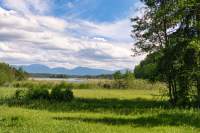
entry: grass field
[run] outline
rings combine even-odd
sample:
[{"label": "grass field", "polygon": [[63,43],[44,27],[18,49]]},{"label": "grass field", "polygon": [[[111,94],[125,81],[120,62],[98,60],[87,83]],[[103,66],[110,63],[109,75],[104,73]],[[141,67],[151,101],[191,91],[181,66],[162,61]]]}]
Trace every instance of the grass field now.
[{"label": "grass field", "polygon": [[10,98],[16,89],[14,88],[0,88],[0,95],[1,99],[0,104],[0,133],[76,133],[192,133],[192,132],[196,133],[200,132],[200,111],[193,109],[170,109],[166,101],[162,101],[155,95],[158,95],[158,91],[154,90],[130,90],[98,89],[74,89],[75,98],[71,103],[57,102],[51,102],[43,100],[39,101],[14,101]]}]

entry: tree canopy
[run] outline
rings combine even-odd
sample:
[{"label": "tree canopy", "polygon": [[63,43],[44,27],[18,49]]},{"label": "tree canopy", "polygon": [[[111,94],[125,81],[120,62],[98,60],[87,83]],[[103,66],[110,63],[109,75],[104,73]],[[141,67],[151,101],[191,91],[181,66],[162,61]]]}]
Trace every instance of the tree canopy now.
[{"label": "tree canopy", "polygon": [[[168,84],[170,102],[174,105],[190,105],[195,102],[198,105],[200,105],[200,43],[200,4],[199,0],[141,0],[145,4],[143,17],[137,17],[132,19],[133,26],[132,37],[137,40],[137,41],[133,50],[137,55],[144,52],[149,54],[145,61],[142,61],[139,66],[135,67],[135,74],[143,72],[142,76],[146,75],[145,77],[149,79],[153,77],[159,77]],[[150,60],[155,53],[159,53],[159,56],[157,56],[156,61]]]},{"label": "tree canopy", "polygon": [[28,75],[26,75],[28,74],[21,69],[22,68],[17,69],[8,65],[9,64],[1,63],[0,64],[0,76],[1,74],[0,79],[0,85],[11,82],[15,80],[21,80],[26,79]]}]

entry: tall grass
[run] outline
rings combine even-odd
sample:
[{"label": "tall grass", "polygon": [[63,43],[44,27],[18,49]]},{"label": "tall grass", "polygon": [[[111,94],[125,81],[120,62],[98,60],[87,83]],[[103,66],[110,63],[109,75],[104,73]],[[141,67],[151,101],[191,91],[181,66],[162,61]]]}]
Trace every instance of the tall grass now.
[{"label": "tall grass", "polygon": [[[88,80],[84,81],[86,82],[76,83],[71,83],[64,81],[47,81],[49,80],[44,81],[34,80],[30,80],[14,82],[10,85],[16,88],[44,88],[51,89],[55,87],[57,85],[63,82],[68,86],[72,86],[72,88],[79,89],[102,89],[100,88],[109,89],[118,89],[115,84],[116,84],[116,81],[112,80],[106,80],[108,79],[102,80],[104,79],[92,79]],[[126,88],[121,88],[124,89],[133,89],[144,90],[155,89],[162,90],[166,89],[166,85],[163,83],[158,82],[156,83],[151,83],[147,81],[143,80],[139,80],[136,79],[129,81]]]}]

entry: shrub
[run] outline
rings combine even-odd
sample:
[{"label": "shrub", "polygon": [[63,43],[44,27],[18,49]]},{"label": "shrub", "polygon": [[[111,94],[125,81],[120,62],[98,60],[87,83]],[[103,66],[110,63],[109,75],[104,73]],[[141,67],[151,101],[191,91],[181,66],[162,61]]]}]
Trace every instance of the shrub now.
[{"label": "shrub", "polygon": [[47,89],[41,88],[31,88],[33,89],[29,89],[27,92],[27,98],[30,99],[49,99],[49,91]]},{"label": "shrub", "polygon": [[[70,101],[74,98],[73,93],[71,90],[73,88],[73,84],[68,84],[64,82],[61,83],[56,85],[55,84],[53,88],[51,85],[51,87],[46,84],[28,84],[30,83],[26,84],[30,86],[29,89],[20,90],[16,90],[14,97],[17,99],[36,100],[41,99],[51,100],[64,101]],[[17,86],[22,84],[14,84],[17,85]],[[51,93],[49,93],[49,90],[51,90]]]},{"label": "shrub", "polygon": [[27,94],[26,90],[16,90],[14,97],[17,99],[24,99],[25,98]]},{"label": "shrub", "polygon": [[112,84],[108,83],[104,83],[103,86],[103,88],[110,89],[112,88]]},{"label": "shrub", "polygon": [[72,100],[74,96],[73,97],[73,92],[71,91],[72,87],[72,86],[62,83],[58,85],[53,88],[51,92],[51,98],[52,100],[65,101],[70,101]]}]

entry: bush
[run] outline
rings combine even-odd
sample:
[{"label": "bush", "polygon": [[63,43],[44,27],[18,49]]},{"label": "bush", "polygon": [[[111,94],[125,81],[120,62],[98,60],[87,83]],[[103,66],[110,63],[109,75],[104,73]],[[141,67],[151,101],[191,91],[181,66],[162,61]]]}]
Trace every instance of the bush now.
[{"label": "bush", "polygon": [[[65,86],[64,84],[60,84],[56,86],[52,89],[51,94],[51,98],[52,100],[63,101],[71,101],[72,100],[74,96],[73,97],[73,92],[71,91],[72,87],[71,89],[72,86],[68,85],[70,86]],[[66,88],[67,87],[69,88]]]},{"label": "bush", "polygon": [[16,90],[14,97],[17,99],[24,99],[25,98],[27,94],[26,90]]},{"label": "bush", "polygon": [[[73,84],[68,84],[64,82],[61,83],[56,85],[55,84],[53,88],[51,85],[51,87],[46,84],[28,84],[30,83],[26,84],[30,86],[30,88],[28,89],[20,90],[16,90],[14,97],[17,99],[36,100],[39,99],[53,100],[62,101],[70,101],[74,98],[73,93],[71,90],[73,88]],[[16,86],[20,85],[19,86],[22,84],[17,84],[19,83],[15,84]],[[49,90],[51,90],[51,94],[50,92]]]},{"label": "bush", "polygon": [[29,89],[27,92],[27,95],[26,95],[28,99],[49,99],[49,91],[47,89],[39,88],[31,88],[33,89]]},{"label": "bush", "polygon": [[112,84],[108,83],[104,83],[103,86],[103,88],[110,89],[112,88]]}]

